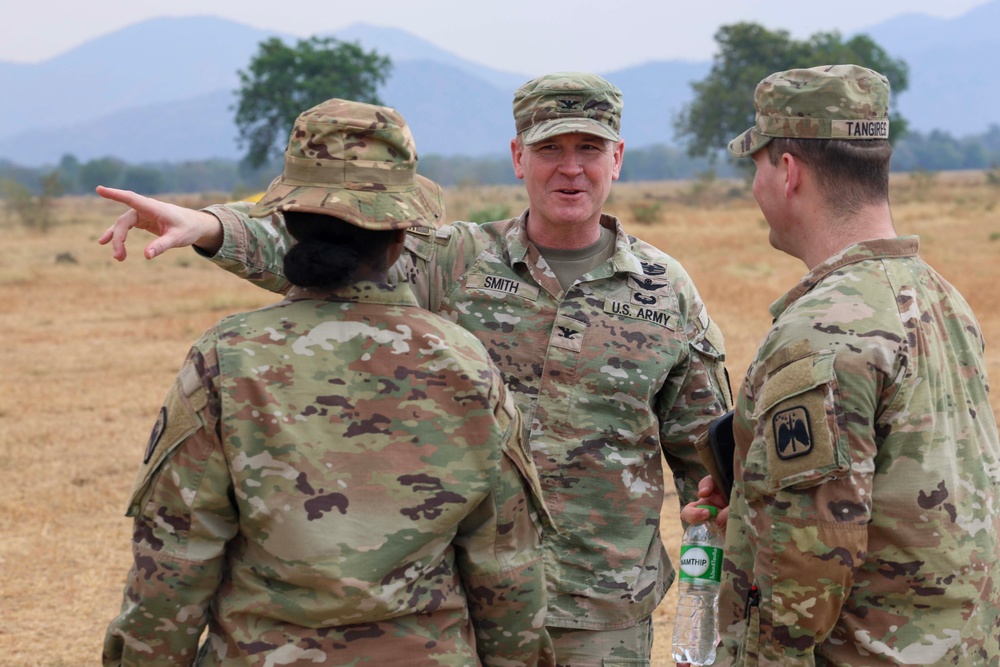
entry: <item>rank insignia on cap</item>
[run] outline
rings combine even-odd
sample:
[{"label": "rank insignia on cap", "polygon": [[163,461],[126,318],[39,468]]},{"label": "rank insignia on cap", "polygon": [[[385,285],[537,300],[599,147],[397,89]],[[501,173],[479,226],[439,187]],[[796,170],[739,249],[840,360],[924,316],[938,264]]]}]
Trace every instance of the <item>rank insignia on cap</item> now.
[{"label": "rank insignia on cap", "polygon": [[148,463],[159,441],[166,429],[167,421],[167,409],[164,405],[160,411],[156,422],[151,433],[142,464]]},{"label": "rank insignia on cap", "polygon": [[782,461],[806,455],[813,450],[814,442],[810,424],[809,411],[804,407],[798,406],[783,410],[775,414],[772,419],[773,436],[777,455]]}]

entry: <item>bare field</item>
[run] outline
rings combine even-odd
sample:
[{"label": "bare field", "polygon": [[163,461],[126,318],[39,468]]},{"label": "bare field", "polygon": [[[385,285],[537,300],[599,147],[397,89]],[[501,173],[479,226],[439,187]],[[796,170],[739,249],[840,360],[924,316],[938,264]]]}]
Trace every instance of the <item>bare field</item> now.
[{"label": "bare field", "polygon": [[[264,305],[276,298],[214,268],[190,251],[175,251],[148,263],[141,250],[151,237],[139,232],[129,245],[130,259],[119,265],[95,240],[123,209],[95,198],[65,198],[57,202],[57,225],[45,235],[24,228],[0,211],[6,251],[0,255],[0,517],[0,665],[64,667],[98,664],[105,625],[117,612],[129,559],[129,522],[122,513],[157,410],[191,342],[223,315]],[[685,265],[726,336],[729,368],[735,391],[759,341],[771,322],[766,307],[801,277],[804,266],[767,246],[767,227],[743,182],[615,184],[607,210],[621,218],[630,232],[666,250]],[[898,233],[920,235],[923,256],[962,291],[975,309],[986,334],[990,376],[1000,378],[1000,260],[1000,188],[979,172],[894,177],[891,190]],[[522,188],[448,189],[448,219],[459,219],[484,206],[507,204],[513,216],[527,204]],[[655,613],[654,665],[671,665],[669,646],[675,597],[672,593]],[[663,513],[665,541],[675,557],[679,546],[676,497],[671,496]],[[173,197],[183,205],[202,206],[225,197]],[[1000,415],[1000,398],[993,397],[994,412]],[[76,261],[55,261],[64,252]]]}]

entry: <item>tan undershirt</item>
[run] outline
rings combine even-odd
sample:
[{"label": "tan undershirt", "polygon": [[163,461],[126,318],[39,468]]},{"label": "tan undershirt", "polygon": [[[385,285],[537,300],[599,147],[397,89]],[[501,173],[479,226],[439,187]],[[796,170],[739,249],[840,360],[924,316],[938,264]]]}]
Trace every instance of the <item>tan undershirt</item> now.
[{"label": "tan undershirt", "polygon": [[597,242],[585,248],[570,250],[544,247],[536,244],[538,250],[557,277],[564,292],[572,286],[578,278],[600,266],[614,254],[616,236],[614,232],[601,226],[601,235]]}]

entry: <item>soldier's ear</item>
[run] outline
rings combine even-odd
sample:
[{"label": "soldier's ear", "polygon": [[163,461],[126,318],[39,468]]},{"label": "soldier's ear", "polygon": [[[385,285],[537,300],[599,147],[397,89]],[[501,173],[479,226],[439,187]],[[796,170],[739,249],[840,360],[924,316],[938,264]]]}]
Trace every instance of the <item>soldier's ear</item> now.
[{"label": "soldier's ear", "polygon": [[801,187],[803,175],[802,170],[803,165],[801,161],[789,153],[783,153],[779,165],[784,178],[785,192],[785,198],[789,198]]},{"label": "soldier's ear", "polygon": [[614,146],[613,153],[613,161],[612,180],[619,180],[621,169],[623,164],[624,146],[624,141],[620,141]]},{"label": "soldier's ear", "polygon": [[524,145],[518,136],[512,140],[510,145],[512,161],[515,177],[520,180],[523,180],[524,176],[524,170],[521,164],[521,160],[524,150]]}]

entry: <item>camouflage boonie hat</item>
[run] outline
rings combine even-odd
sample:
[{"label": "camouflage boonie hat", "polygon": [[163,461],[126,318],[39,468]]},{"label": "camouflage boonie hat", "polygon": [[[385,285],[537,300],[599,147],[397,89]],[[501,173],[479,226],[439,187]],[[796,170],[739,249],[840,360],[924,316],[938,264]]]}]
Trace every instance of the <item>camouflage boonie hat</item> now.
[{"label": "camouflage boonie hat", "polygon": [[523,85],[515,92],[513,106],[516,130],[524,143],[529,145],[559,134],[578,132],[587,133],[617,142],[621,140],[619,133],[623,103],[621,90],[600,77],[592,74],[577,72],[561,72],[541,76]]},{"label": "camouflage boonie hat", "polygon": [[744,157],[752,154],[770,142],[773,137],[850,140],[871,139],[888,139],[890,86],[886,77],[870,69],[848,64],[789,70],[772,74],[758,83],[754,96],[756,115],[755,125],[730,142],[727,149],[734,157]]},{"label": "camouflage boonie hat", "polygon": [[300,114],[290,136],[282,175],[273,180],[263,197],[248,214],[253,217],[264,217],[276,211],[301,211],[333,216],[360,227],[373,230],[385,230],[415,227],[437,227],[444,213],[443,196],[439,185],[416,174],[417,155],[413,138],[402,116],[395,109],[339,99],[330,99]]}]

